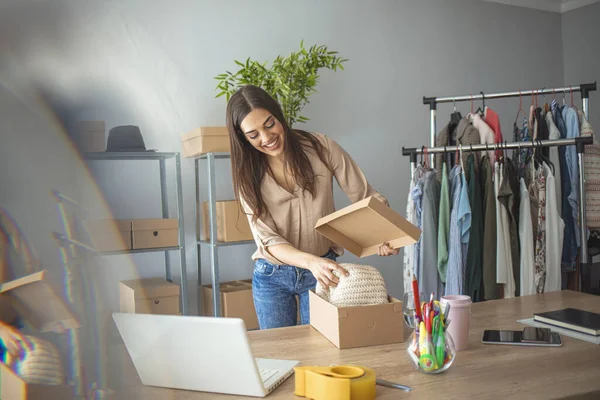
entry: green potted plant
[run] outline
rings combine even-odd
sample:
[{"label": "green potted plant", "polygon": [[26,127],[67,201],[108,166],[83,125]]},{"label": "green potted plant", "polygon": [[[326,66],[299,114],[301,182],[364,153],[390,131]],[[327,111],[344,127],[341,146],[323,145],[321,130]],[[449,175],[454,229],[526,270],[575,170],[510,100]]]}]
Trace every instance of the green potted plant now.
[{"label": "green potted plant", "polygon": [[242,85],[251,84],[261,87],[277,100],[281,105],[287,121],[290,126],[297,122],[304,122],[310,119],[299,114],[305,105],[309,103],[309,96],[315,93],[319,77],[318,69],[325,68],[335,71],[339,68],[343,70],[343,65],[348,59],[339,57],[337,51],[329,51],[326,45],[318,46],[314,45],[307,50],[301,40],[299,51],[293,52],[287,57],[278,56],[273,62],[271,66],[267,68],[267,62],[261,63],[250,58],[243,62],[234,60],[240,68],[235,74],[228,71],[215,77],[219,84],[215,87],[218,92],[217,97],[226,96],[227,101]]}]

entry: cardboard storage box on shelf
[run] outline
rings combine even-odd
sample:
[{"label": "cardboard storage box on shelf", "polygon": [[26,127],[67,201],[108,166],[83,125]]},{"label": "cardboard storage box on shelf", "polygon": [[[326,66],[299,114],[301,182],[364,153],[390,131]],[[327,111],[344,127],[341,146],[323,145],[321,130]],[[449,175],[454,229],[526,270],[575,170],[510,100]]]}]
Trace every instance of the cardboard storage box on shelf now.
[{"label": "cardboard storage box on shelf", "polygon": [[[373,305],[346,307],[337,307],[317,295],[312,290],[309,294],[311,325],[335,345],[341,349],[397,343],[405,341],[402,302],[388,295],[389,303]],[[415,243],[419,238],[421,231],[389,207],[374,197],[369,197],[322,218],[317,223],[315,229],[320,233],[358,257],[364,257],[375,254],[381,244],[388,242],[392,248],[399,248]]]},{"label": "cardboard storage box on shelf", "polygon": [[[249,240],[253,240],[253,235],[249,223],[248,218],[242,211],[240,204],[237,200],[229,200],[225,201],[216,201],[217,230],[217,240],[221,242],[232,242]],[[203,202],[202,207],[203,219],[202,223],[203,231],[203,236],[205,240],[210,240],[210,229],[209,206],[208,202]]]},{"label": "cardboard storage box on shelf", "polygon": [[416,243],[422,233],[419,229],[389,207],[374,197],[368,197],[318,220],[315,229],[321,234],[358,257],[364,257],[377,254],[378,249],[384,242],[388,242],[391,247],[395,249]]},{"label": "cardboard storage box on shelf", "polygon": [[230,152],[230,146],[229,135],[226,127],[222,126],[202,126],[204,127],[197,128],[187,133],[182,136],[182,151],[184,158],[194,157],[203,154],[211,152]]},{"label": "cardboard storage box on shelf", "polygon": [[309,293],[310,311],[310,324],[339,349],[344,349],[405,342],[402,302],[388,295],[389,303],[373,305],[346,307],[337,307],[318,296],[312,289]]},{"label": "cardboard storage box on shelf", "polygon": [[[254,306],[252,294],[252,280],[240,280],[221,283],[219,286],[220,290],[220,312],[222,317],[240,318],[244,320],[245,325],[248,330],[259,328],[256,312]],[[206,316],[213,316],[213,292],[212,285],[206,285],[202,287],[203,297],[203,314]]]},{"label": "cardboard storage box on shelf", "polygon": [[180,311],[180,289],[179,285],[170,282],[163,278],[146,278],[144,279],[139,279],[123,281],[119,282],[120,304],[120,311],[127,313],[161,314],[162,315],[179,315]]},{"label": "cardboard storage box on shelf", "polygon": [[105,121],[82,121],[77,124],[76,131],[74,137],[75,143],[81,152],[104,152],[106,149]]},{"label": "cardboard storage box on shelf", "polygon": [[179,243],[178,219],[159,219],[140,219],[132,220],[132,248],[135,249],[161,248],[168,247],[176,247]]},{"label": "cardboard storage box on shelf", "polygon": [[[53,288],[51,284],[45,279],[46,271],[44,270],[0,285],[0,296],[2,307],[10,307],[37,332],[50,332],[62,329],[73,329],[81,327],[72,311],[67,305],[63,297],[58,295],[59,291]],[[74,399],[74,388],[66,384],[62,385],[29,384],[19,377],[18,373],[0,362],[0,399],[39,400]]]},{"label": "cardboard storage box on shelf", "polygon": [[92,240],[92,244],[97,251],[117,251],[130,250],[132,249],[131,224],[131,220],[107,219],[98,219],[96,220],[90,220],[86,221],[86,226]]}]

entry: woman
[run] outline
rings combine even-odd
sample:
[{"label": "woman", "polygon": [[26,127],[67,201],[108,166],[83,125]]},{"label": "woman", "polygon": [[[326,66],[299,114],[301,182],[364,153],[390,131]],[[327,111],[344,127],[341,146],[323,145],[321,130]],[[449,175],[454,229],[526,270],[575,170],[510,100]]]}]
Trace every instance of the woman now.
[{"label": "woman", "polygon": [[[336,259],[344,250],[314,230],[317,220],[335,211],[333,199],[333,176],[353,203],[373,195],[388,205],[387,200],[370,186],[362,172],[349,155],[334,141],[322,134],[315,134],[289,128],[278,102],[261,88],[249,84],[238,90],[228,102],[226,120],[230,137],[232,170],[234,190],[248,218],[258,248],[252,257],[255,262],[253,278],[253,297],[260,328],[264,329],[295,325],[297,320],[296,294],[299,299],[301,324],[309,324],[309,292],[318,282],[325,287],[334,286],[339,282],[333,271],[346,276],[346,271],[336,263]],[[399,253],[384,243],[379,249],[379,255],[386,256]]]}]

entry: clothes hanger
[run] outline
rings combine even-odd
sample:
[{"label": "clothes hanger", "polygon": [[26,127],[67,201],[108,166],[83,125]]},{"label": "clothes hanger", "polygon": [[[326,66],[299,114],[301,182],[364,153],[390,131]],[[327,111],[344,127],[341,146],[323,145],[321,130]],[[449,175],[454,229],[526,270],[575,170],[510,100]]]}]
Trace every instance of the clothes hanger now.
[{"label": "clothes hanger", "polygon": [[460,144],[460,165],[463,172],[464,174],[465,172],[463,157],[463,146],[464,145]]},{"label": "clothes hanger", "polygon": [[576,106],[575,107],[574,101],[573,90],[571,86],[569,86],[570,90],[571,98],[571,107],[574,108],[577,112],[578,110]]},{"label": "clothes hanger", "polygon": [[515,124],[517,123],[518,119],[519,116],[522,111],[524,115],[527,115],[525,111],[522,108],[522,95],[520,89],[519,92],[519,109],[515,119]]},{"label": "clothes hanger", "polygon": [[454,112],[451,115],[451,122],[454,122],[459,123],[462,118],[461,112],[456,110],[458,109],[456,107],[456,101],[454,97],[453,102],[453,108]]},{"label": "clothes hanger", "polygon": [[544,102],[544,106],[543,108],[545,113],[548,113],[550,109],[550,107],[548,102],[545,96],[545,86],[542,90],[542,94]]},{"label": "clothes hanger", "polygon": [[484,116],[485,110],[485,96],[483,92],[481,90],[480,94],[482,95],[482,107],[479,107],[476,112],[482,116]]},{"label": "clothes hanger", "polygon": [[[449,129],[449,133],[453,132],[460,122],[462,118],[460,111],[457,111],[456,107],[456,103],[455,98],[453,102],[454,106],[454,111],[451,115],[450,118],[450,122],[448,127]],[[450,140],[450,135],[448,135],[448,140]]]},{"label": "clothes hanger", "polygon": [[[555,169],[553,164],[550,159],[543,154],[543,152],[544,151],[540,151],[540,156],[542,161],[547,164],[552,171],[552,174],[555,175]],[[541,150],[543,146],[542,145],[542,141],[539,139],[537,139],[538,144]]]}]

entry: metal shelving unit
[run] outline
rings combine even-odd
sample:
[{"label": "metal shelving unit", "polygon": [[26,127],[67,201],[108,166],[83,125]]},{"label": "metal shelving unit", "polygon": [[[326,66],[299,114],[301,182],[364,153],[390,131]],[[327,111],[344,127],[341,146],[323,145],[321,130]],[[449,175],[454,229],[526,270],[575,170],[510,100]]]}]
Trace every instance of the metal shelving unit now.
[{"label": "metal shelving unit", "polygon": [[168,218],[169,212],[168,205],[166,181],[166,160],[171,159],[175,161],[176,179],[175,186],[176,186],[177,212],[178,226],[179,246],[160,248],[141,249],[118,251],[100,252],[100,254],[107,255],[129,254],[155,252],[164,252],[165,259],[166,279],[172,283],[171,266],[169,256],[170,251],[179,250],[180,263],[181,289],[181,310],[183,315],[189,315],[188,299],[187,276],[185,253],[185,238],[183,216],[183,204],[182,185],[180,153],[176,152],[99,152],[97,153],[84,153],[83,157],[85,160],[96,161],[118,160],[125,161],[158,161],[160,166],[161,203],[162,209],[162,218]]},{"label": "metal shelving unit", "polygon": [[[195,214],[196,222],[196,234],[198,265],[198,294],[197,298],[199,315],[201,313],[202,307],[201,249],[202,245],[206,245],[209,247],[211,264],[211,280],[213,291],[213,312],[215,317],[220,317],[219,261],[218,252],[218,248],[231,246],[255,244],[252,240],[248,241],[230,242],[218,242],[217,237],[216,194],[215,183],[215,160],[220,159],[230,159],[230,153],[206,153],[195,158],[195,178],[196,200]],[[208,192],[210,240],[201,240],[200,228],[201,226],[199,213],[200,207],[199,168],[199,162],[204,159],[207,159]]]}]

